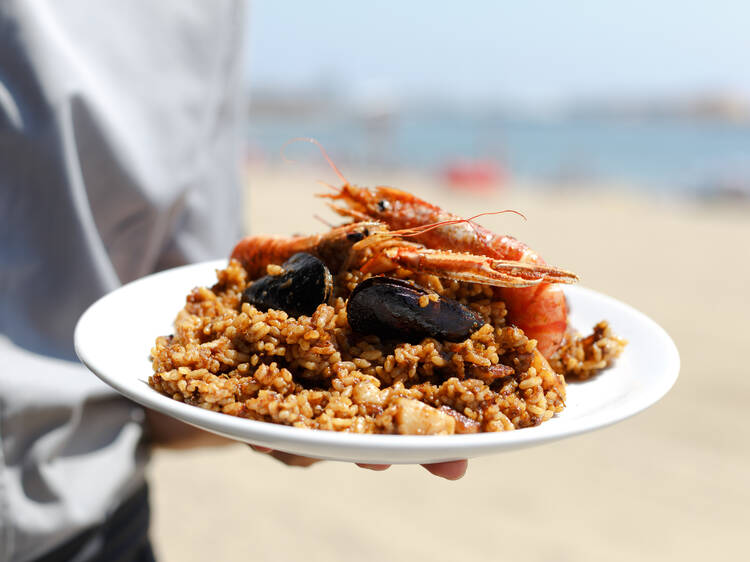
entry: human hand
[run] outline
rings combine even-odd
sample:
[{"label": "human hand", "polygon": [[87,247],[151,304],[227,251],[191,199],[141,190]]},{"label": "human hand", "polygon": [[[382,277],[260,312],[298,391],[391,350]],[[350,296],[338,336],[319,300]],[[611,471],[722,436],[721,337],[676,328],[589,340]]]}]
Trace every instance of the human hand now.
[{"label": "human hand", "polygon": [[[426,464],[421,465],[433,475],[450,480],[457,480],[463,477],[468,467],[468,460],[463,460]],[[249,446],[257,452],[268,454],[283,463],[289,466],[307,467],[320,461],[320,459],[315,459],[274,450],[270,448],[253,445]],[[361,468],[377,471],[382,471],[387,469],[392,465],[386,464],[378,464],[356,463]]]},{"label": "human hand", "polygon": [[322,459],[316,459],[292,454],[280,451],[277,451],[267,447],[252,445],[248,445],[256,452],[267,454],[280,461],[288,466],[307,467],[320,461]]},{"label": "human hand", "polygon": [[[450,480],[457,480],[461,478],[465,475],[468,465],[468,461],[465,459],[462,460],[434,463],[420,465],[433,475]],[[388,469],[391,465],[387,464],[375,464],[357,463],[357,466],[370,470],[381,471]]]}]

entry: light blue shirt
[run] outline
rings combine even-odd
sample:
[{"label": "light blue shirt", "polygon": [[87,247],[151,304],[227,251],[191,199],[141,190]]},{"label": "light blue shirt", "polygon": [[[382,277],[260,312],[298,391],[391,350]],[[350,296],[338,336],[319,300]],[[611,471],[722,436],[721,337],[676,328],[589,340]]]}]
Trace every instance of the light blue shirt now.
[{"label": "light blue shirt", "polygon": [[243,7],[238,0],[136,0],[101,2],[94,0],[3,0],[0,4],[0,366],[0,562],[32,559],[99,522],[142,483],[146,452],[142,443],[143,410],[118,396],[74,360],[73,331],[76,320],[89,304],[119,285],[159,269],[228,255],[240,234],[240,95]]}]

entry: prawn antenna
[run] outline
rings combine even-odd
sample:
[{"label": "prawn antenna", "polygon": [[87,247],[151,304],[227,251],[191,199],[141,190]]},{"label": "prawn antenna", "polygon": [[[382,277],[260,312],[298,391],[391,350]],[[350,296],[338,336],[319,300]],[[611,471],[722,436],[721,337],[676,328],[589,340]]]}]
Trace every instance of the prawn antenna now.
[{"label": "prawn antenna", "polygon": [[480,241],[487,251],[496,258],[502,258],[498,251],[487,242],[487,237],[482,235],[478,229],[478,225],[473,221],[476,219],[483,216],[493,215],[507,213],[512,213],[518,215],[525,221],[528,221],[525,215],[513,209],[506,209],[501,211],[480,213],[466,219],[467,223],[471,226]]},{"label": "prawn antenna", "polygon": [[348,181],[333,162],[319,141],[313,138],[307,137],[296,137],[289,140],[282,146],[281,151],[282,158],[286,161],[291,162],[294,161],[286,157],[285,150],[287,146],[295,142],[306,142],[317,145],[324,158],[332,169],[344,184],[348,184]]},{"label": "prawn antenna", "polygon": [[518,211],[511,209],[500,210],[502,211],[487,212],[481,213],[464,220],[471,222],[478,218],[485,216],[495,215],[499,214],[510,213],[515,214],[519,216],[525,221],[527,221],[527,217],[522,213]]},{"label": "prawn antenna", "polygon": [[317,214],[313,214],[313,218],[317,220],[326,226],[330,228],[334,228],[334,225],[326,220],[324,218]]},{"label": "prawn antenna", "polygon": [[[517,211],[509,209],[498,211],[481,213],[468,218],[462,218],[452,219],[395,231],[391,231],[391,234],[402,237],[416,236],[444,226],[465,223],[469,224],[475,231],[478,235],[480,234],[477,229],[478,225],[476,224],[475,219],[485,216],[509,213],[517,214],[525,220],[527,220],[524,214]],[[480,239],[484,238],[480,235]]]},{"label": "prawn antenna", "polygon": [[[320,185],[328,188],[333,190],[337,192],[341,190],[338,188],[326,182],[320,180],[316,180],[316,183]],[[320,195],[316,195],[319,197],[331,197],[324,194]]]}]

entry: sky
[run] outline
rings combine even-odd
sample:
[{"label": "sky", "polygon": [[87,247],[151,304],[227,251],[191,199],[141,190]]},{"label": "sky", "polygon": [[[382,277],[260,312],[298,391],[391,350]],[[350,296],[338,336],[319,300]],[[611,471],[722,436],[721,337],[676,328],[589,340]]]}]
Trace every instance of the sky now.
[{"label": "sky", "polygon": [[252,88],[300,89],[324,86],[345,96],[356,96],[363,91],[375,89],[403,99],[430,99],[468,103],[494,101],[536,104],[567,103],[582,99],[671,97],[727,92],[750,99],[750,2],[739,0],[719,0],[695,2],[670,0],[592,1],[577,0],[543,1],[434,1],[255,0],[248,11],[247,76]]}]

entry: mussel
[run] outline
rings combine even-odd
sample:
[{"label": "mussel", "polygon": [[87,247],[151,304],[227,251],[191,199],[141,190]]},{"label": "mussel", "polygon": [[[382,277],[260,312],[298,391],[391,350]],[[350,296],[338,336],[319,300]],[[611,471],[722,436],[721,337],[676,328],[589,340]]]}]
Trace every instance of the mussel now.
[{"label": "mussel", "polygon": [[373,334],[383,338],[412,342],[417,342],[426,337],[430,337],[450,341],[462,341],[483,325],[482,317],[478,314],[455,300],[440,297],[436,300],[429,299],[430,292],[406,281],[387,277],[371,277],[359,284],[350,295],[347,305],[347,312],[349,324],[354,331],[363,334]]},{"label": "mussel", "polygon": [[331,273],[322,261],[308,253],[300,252],[291,257],[281,265],[283,271],[277,275],[267,275],[252,282],[244,291],[241,300],[252,305],[262,311],[270,309],[283,310],[293,317],[297,317],[302,315],[311,316],[320,304],[328,302],[332,291],[333,283]]}]

